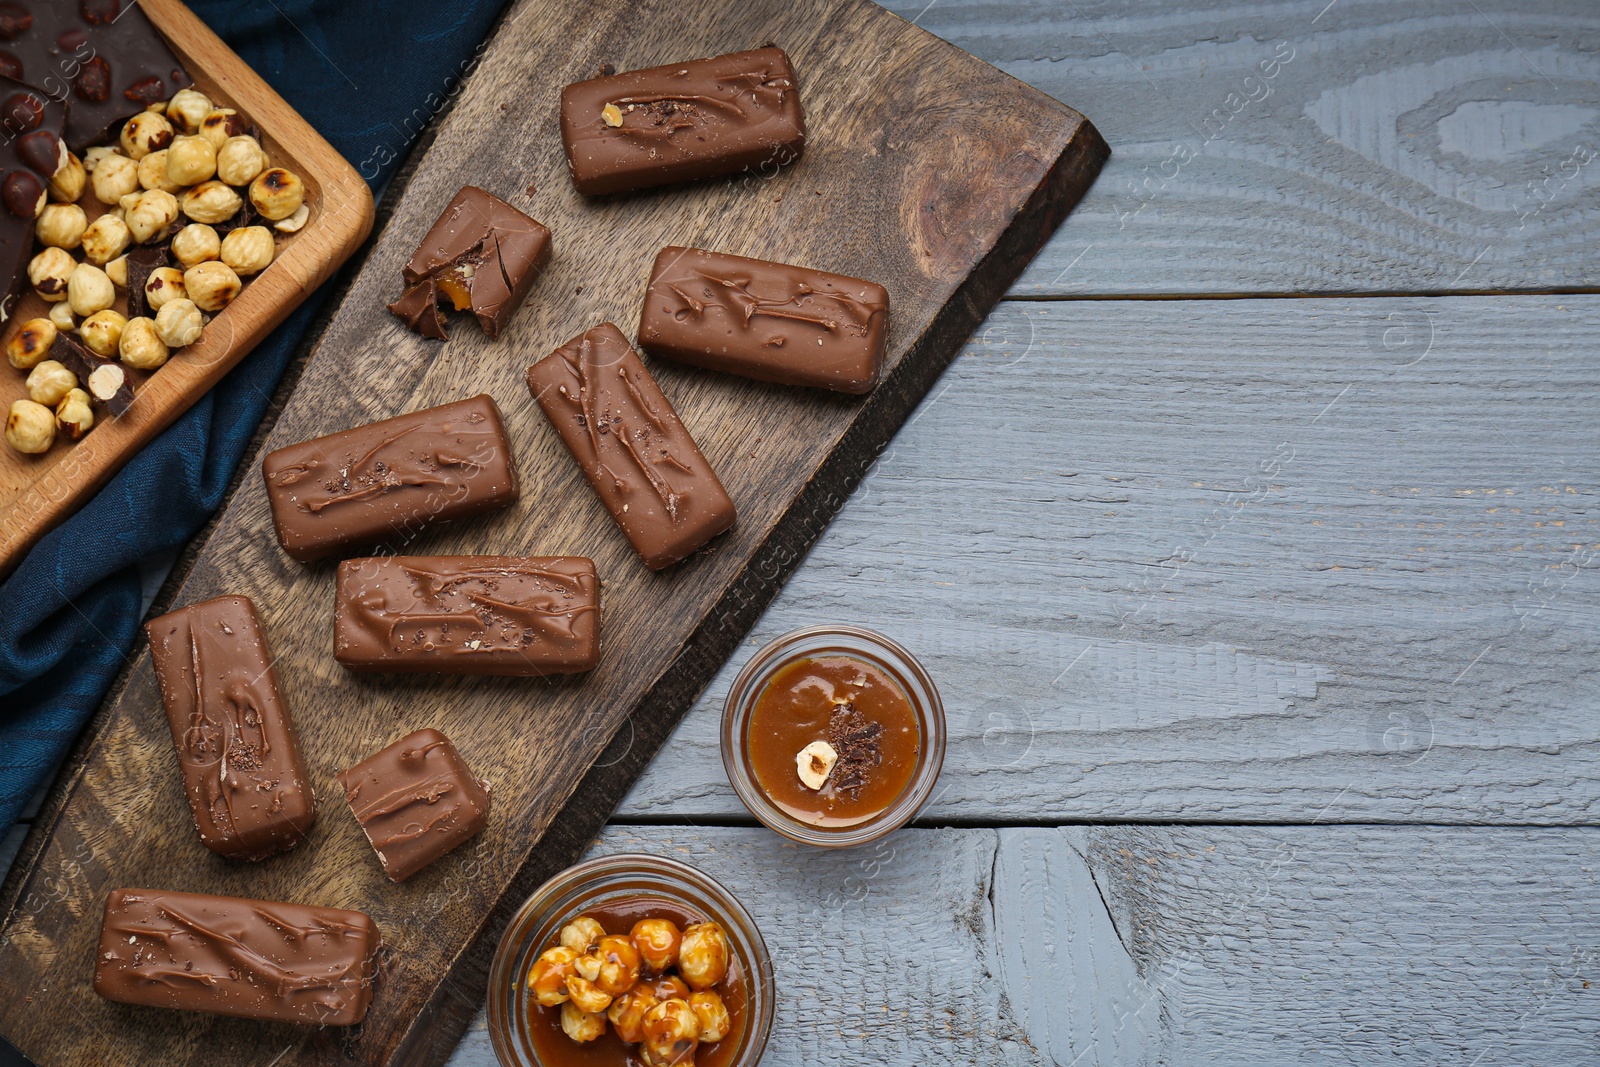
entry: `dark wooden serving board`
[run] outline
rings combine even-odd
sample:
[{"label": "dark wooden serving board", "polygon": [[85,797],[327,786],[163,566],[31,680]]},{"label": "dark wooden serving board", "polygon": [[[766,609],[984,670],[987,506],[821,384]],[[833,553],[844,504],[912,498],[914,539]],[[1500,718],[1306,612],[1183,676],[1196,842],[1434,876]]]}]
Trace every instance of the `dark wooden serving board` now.
[{"label": "dark wooden serving board", "polygon": [[[178,605],[230,592],[253,597],[274,650],[320,800],[318,821],[298,849],[260,864],[230,864],[202,848],[191,826],[147,654],[142,650],[62,778],[0,895],[0,1030],[40,1065],[122,1064],[439,1064],[482,999],[487,963],[508,913],[545,877],[572,861],[948,361],[1093,180],[1109,149],[1083,116],[873,5],[859,0],[663,0],[646,4],[524,0],[507,17],[322,340],[265,448],[487,390],[501,403],[520,463],[525,493],[517,507],[429,533],[407,550],[591,556],[605,582],[604,662],[589,676],[557,680],[350,676],[331,657],[332,568],[296,565],[276,547],[260,478],[248,475],[213,529],[176,599]],[[792,261],[882,281],[893,295],[890,372],[867,399],[777,387],[656,363],[651,368],[737,502],[740,522],[708,550],[661,574],[643,568],[525,392],[523,368],[581,330],[610,318],[632,335],[653,254],[669,242]],[[117,887],[157,886],[359,908],[375,917],[389,946],[372,1010],[362,1028],[321,1032],[103,1003],[89,985],[104,896]],[[588,202],[571,192],[555,124],[558,88],[609,63],[623,70],[771,42],[788,49],[798,72],[812,136],[803,160],[777,174]],[[547,223],[555,233],[555,262],[507,333],[494,343],[461,318],[444,346],[405,333],[383,307],[399,290],[399,267],[451,195],[465,183],[482,184]],[[387,882],[334,786],[334,774],[403,733],[426,725],[444,730],[495,791],[490,828],[473,843],[398,887]]]}]

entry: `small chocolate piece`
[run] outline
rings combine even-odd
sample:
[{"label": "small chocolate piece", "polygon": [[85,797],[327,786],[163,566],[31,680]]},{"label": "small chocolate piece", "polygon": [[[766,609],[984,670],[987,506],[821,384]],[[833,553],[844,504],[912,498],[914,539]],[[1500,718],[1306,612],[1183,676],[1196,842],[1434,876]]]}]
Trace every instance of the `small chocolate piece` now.
[{"label": "small chocolate piece", "polygon": [[[68,118],[66,105],[10,77],[0,76],[0,202],[0,272],[4,272],[4,286],[0,290],[0,323],[8,323],[18,301],[28,287],[27,268],[35,252],[35,219],[47,185],[60,159],[59,139]],[[50,158],[37,170],[39,148],[46,148]]]},{"label": "small chocolate piece", "polygon": [[102,357],[84,347],[76,338],[66,332],[58,332],[51,348],[49,358],[60,362],[78,378],[80,387],[88,391],[93,398],[104,403],[113,415],[121,416],[130,409],[134,399],[131,381],[124,367],[117,361]]},{"label": "small chocolate piece", "polygon": [[127,255],[127,272],[128,318],[155,316],[149,305],[145,287],[149,277],[156,269],[170,265],[172,260],[168,246],[164,245],[140,245],[130,249]]},{"label": "small chocolate piece", "polygon": [[575,188],[584,195],[599,195],[747,171],[769,176],[802,155],[806,134],[795,76],[788,57],[779,47],[764,48],[597,78],[567,85],[562,91],[560,127]]},{"label": "small chocolate piece", "polygon": [[299,748],[297,733],[281,694],[272,658],[249,598],[231,594],[170,612],[146,623],[154,667],[198,834],[207,848],[235,860],[259,860],[296,846],[315,819],[314,801]]},{"label": "small chocolate piece", "polygon": [[478,514],[513,502],[520,495],[515,463],[497,404],[486,394],[391,418],[278,449],[265,456],[263,470],[279,543],[294,560],[309,562],[386,543],[404,544],[432,524]]},{"label": "small chocolate piece", "polygon": [[[224,236],[236,229],[260,224],[262,218],[249,199],[245,197],[235,215],[221,223],[213,224],[213,228],[219,236]],[[259,131],[252,131],[251,136],[259,141]]]},{"label": "small chocolate piece", "polygon": [[495,339],[518,309],[551,258],[551,234],[547,228],[505,202],[477,187],[465,186],[446,207],[403,269],[406,290],[389,309],[412,329],[430,338],[444,339],[446,335],[437,301],[448,296],[456,311],[472,309],[486,335]]},{"label": "small chocolate piece", "polygon": [[463,673],[531,676],[588,671],[597,664],[599,653],[599,582],[592,561],[578,557],[418,556],[365,558],[343,561],[338,570],[335,615],[335,659],[354,671]]},{"label": "small chocolate piece", "polygon": [[446,736],[434,729],[422,729],[407,736],[338,775],[351,808],[390,879],[400,883],[480,832],[488,824],[489,784],[474,777],[470,769]]},{"label": "small chocolate piece", "polygon": [[822,271],[684,247],[667,247],[657,255],[640,320],[639,345],[648,354],[711,369],[784,384],[819,387],[852,394],[868,393],[878,380],[887,343],[888,293],[877,283]]},{"label": "small chocolate piece", "polygon": [[679,561],[734,524],[735,507],[711,467],[621,331],[612,323],[605,323],[572,340],[527,370],[528,386],[605,506],[648,566],[657,570]]},{"label": "small chocolate piece", "polygon": [[373,919],[360,911],[194,893],[140,889],[115,889],[107,897],[95,969],[94,989],[102,998],[127,1004],[204,1012],[259,1020],[345,1027],[362,1021],[370,1004],[381,936]]}]

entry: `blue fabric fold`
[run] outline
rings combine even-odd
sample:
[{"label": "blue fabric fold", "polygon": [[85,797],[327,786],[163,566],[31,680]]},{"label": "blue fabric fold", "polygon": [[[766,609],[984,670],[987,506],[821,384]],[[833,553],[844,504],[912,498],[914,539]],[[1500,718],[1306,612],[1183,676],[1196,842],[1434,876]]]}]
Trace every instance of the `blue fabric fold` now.
[{"label": "blue fabric fold", "polygon": [[[327,294],[325,287],[314,294],[204,397],[131,461],[76,514],[41,540],[0,588],[0,828],[9,827],[64,754],[106,692],[135,642],[142,596],[138,561],[182,545],[194,535],[219,506],[276,386]],[[456,93],[474,66],[504,0],[460,0],[448,5],[407,0],[340,3],[326,0],[190,0],[190,7],[343,154],[379,194],[415,138]]]}]

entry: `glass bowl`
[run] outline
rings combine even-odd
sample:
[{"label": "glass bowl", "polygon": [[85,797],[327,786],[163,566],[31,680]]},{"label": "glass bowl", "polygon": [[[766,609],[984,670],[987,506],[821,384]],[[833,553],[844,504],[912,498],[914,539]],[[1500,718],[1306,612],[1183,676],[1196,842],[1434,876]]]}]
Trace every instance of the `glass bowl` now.
[{"label": "glass bowl", "polygon": [[694,868],[674,860],[642,854],[616,854],[578,864],[553,877],[532,894],[513,917],[500,942],[491,965],[487,1002],[488,1026],[498,1061],[505,1067],[545,1067],[529,1034],[532,1013],[542,1010],[525,987],[526,974],[541,953],[556,942],[561,926],[586,911],[616,901],[642,897],[660,898],[721,924],[744,971],[745,1005],[743,1035],[728,1060],[729,1067],[753,1067],[762,1059],[774,1018],[775,986],[769,953],[752,917],[722,885]]},{"label": "glass bowl", "polygon": [[[909,651],[883,634],[846,624],[801,628],[777,638],[754,655],[734,681],[725,701],[721,727],[721,755],[730,781],[743,804],[767,827],[797,842],[827,848],[853,847],[876,841],[908,822],[929,800],[942,766],[946,744],[946,723],[941,699],[929,674]],[[898,683],[912,704],[923,737],[916,765],[905,788],[891,804],[871,819],[845,827],[816,826],[795,818],[772,802],[755,777],[749,749],[749,719],[758,699],[774,675],[795,660],[828,655],[843,655],[866,660],[880,668]]]}]

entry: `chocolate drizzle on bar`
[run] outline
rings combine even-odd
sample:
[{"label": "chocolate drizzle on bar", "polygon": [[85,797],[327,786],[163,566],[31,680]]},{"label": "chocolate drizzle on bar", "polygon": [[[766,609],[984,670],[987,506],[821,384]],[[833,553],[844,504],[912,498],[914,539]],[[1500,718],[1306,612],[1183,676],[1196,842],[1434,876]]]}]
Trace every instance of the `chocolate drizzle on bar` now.
[{"label": "chocolate drizzle on bar", "polygon": [[403,738],[337,776],[351,808],[392,881],[401,882],[482,830],[488,821],[489,785],[475,778],[448,738],[437,730],[422,729]]},{"label": "chocolate drizzle on bar", "polygon": [[850,799],[856,799],[862,787],[867,784],[870,772],[883,762],[879,739],[884,731],[881,723],[865,719],[852,703],[845,703],[836,706],[830,714],[828,729],[828,741],[839,757],[830,777],[830,784],[835,792],[848,794]]}]

